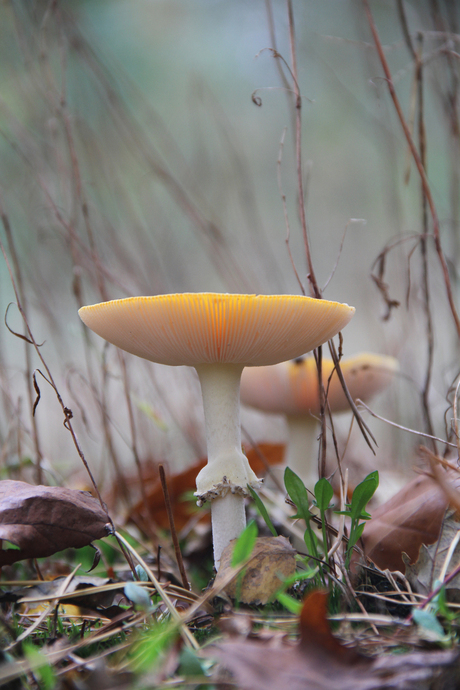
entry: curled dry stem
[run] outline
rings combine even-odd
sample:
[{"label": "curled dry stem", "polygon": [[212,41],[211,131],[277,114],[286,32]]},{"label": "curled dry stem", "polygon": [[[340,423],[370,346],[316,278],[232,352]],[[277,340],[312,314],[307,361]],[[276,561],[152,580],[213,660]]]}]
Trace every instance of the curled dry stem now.
[{"label": "curled dry stem", "polygon": [[448,301],[459,340],[460,338],[460,319],[455,304],[447,262],[442,249],[440,238],[440,226],[436,208],[424,167],[420,156],[405,119],[401,105],[397,96],[388,62],[367,0],[363,0],[364,8],[375,44],[378,56],[383,69],[390,94],[397,114],[420,177],[423,191],[429,207],[433,225],[433,237],[436,251],[441,265]]}]

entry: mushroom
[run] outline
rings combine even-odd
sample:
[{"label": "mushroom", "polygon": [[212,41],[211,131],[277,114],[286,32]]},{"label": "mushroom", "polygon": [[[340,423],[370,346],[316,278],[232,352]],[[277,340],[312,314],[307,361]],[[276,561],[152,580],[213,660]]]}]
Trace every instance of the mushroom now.
[{"label": "mushroom", "polygon": [[204,501],[211,501],[212,527],[215,565],[218,570],[222,551],[229,542],[240,534],[246,523],[244,500],[248,485],[257,489],[261,483],[250,467],[241,447],[239,386],[243,368],[274,364],[313,349],[332,337],[348,323],[355,310],[346,304],[292,295],[259,295],[204,293],[184,293],[114,300],[80,308],[79,315],[85,324],[103,338],[126,351],[151,361],[168,365],[185,365],[195,367],[201,384],[206,428],[208,463],[198,474],[196,495],[200,506]]},{"label": "mushroom", "polygon": [[[318,424],[317,420],[320,410],[319,387],[317,366],[314,357],[307,357],[284,362],[272,366],[247,369],[243,374],[241,382],[241,401],[248,406],[267,412],[286,415],[288,429],[288,441],[285,462],[304,482],[306,486],[313,487],[318,479],[317,465],[314,461],[314,443],[317,437]],[[363,353],[356,356],[343,359],[340,364],[347,387],[353,400],[360,399],[367,400],[388,386],[398,368],[398,362],[394,357],[368,353]],[[327,394],[327,403],[331,412],[341,412],[349,409],[349,404],[337,374],[334,370],[334,360],[322,358],[322,381]]]}]

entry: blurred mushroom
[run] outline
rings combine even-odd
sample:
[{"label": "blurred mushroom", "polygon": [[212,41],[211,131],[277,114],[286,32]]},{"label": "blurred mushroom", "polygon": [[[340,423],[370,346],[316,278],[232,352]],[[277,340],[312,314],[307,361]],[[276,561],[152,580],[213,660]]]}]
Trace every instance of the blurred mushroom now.
[{"label": "blurred mushroom", "polygon": [[[265,367],[252,368],[244,371],[241,382],[241,400],[243,404],[267,412],[286,415],[288,429],[288,441],[285,464],[301,477],[307,487],[312,488],[318,479],[318,475],[314,445],[318,432],[318,416],[320,412],[319,386],[317,364],[312,356]],[[388,386],[398,368],[398,362],[394,357],[367,353],[363,353],[354,357],[344,358],[340,364],[343,375],[352,399],[367,400]],[[322,359],[322,378],[327,397],[327,403],[331,412],[341,412],[349,409],[349,405],[341,384],[334,368],[333,359]]]},{"label": "blurred mushroom", "polygon": [[168,365],[186,365],[195,367],[201,382],[207,438],[208,463],[197,475],[197,495],[199,504],[211,500],[211,508],[215,565],[218,570],[222,549],[240,534],[246,523],[244,500],[248,484],[256,488],[261,484],[241,450],[239,385],[243,368],[272,364],[301,355],[329,339],[348,323],[355,310],[348,305],[301,296],[278,295],[239,295],[212,293],[186,293],[115,300],[81,308],[78,313],[86,325],[108,341],[128,352],[155,362]]}]

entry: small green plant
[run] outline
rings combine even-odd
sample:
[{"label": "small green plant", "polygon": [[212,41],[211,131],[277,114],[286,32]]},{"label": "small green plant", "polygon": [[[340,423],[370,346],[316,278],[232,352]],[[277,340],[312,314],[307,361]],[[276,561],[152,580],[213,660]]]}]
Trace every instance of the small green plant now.
[{"label": "small green plant", "polygon": [[309,500],[307,491],[300,477],[287,466],[284,475],[284,480],[287,493],[297,508],[297,513],[291,518],[296,519],[303,519],[306,525],[306,529],[304,533],[304,540],[309,554],[315,559],[319,559],[318,544],[318,539],[311,526],[311,521],[314,516],[310,510]]},{"label": "small green plant", "polygon": [[326,512],[331,507],[331,502],[333,495],[333,488],[326,478],[321,478],[315,485],[314,491],[315,497],[314,504],[319,509],[322,529],[324,549],[324,558],[326,563],[329,563],[327,547]]},{"label": "small green plant", "polygon": [[[412,618],[418,627],[421,634],[430,641],[438,643],[445,647],[449,646],[456,637],[455,627],[458,622],[458,612],[454,609],[450,608],[446,596],[446,589],[438,579],[433,584],[433,590],[440,588],[437,594],[432,598],[430,602],[421,608],[415,607],[412,610]],[[442,618],[442,625],[439,619]]]},{"label": "small green plant", "polygon": [[[362,534],[366,521],[371,517],[365,508],[377,489],[379,482],[378,471],[373,471],[361,483],[356,486],[353,492],[351,501],[344,511],[336,511],[336,514],[348,516],[351,521],[349,537],[345,557],[345,567],[349,568],[352,554],[355,546]],[[318,539],[310,523],[315,516],[310,509],[308,493],[301,479],[287,466],[284,477],[286,490],[298,510],[293,519],[304,519],[306,526],[304,538],[309,555],[316,560],[320,559],[320,553],[318,547]],[[328,565],[327,542],[327,528],[326,511],[334,507],[331,503],[333,496],[333,488],[327,479],[323,478],[316,483],[314,490],[314,499],[311,504],[318,508],[322,531],[324,550],[324,562]]]},{"label": "small green plant", "polygon": [[248,484],[247,489],[249,490],[250,494],[254,501],[258,511],[264,520],[267,526],[274,537],[278,536],[277,532],[270,518],[268,511],[263,502],[255,490]]},{"label": "small green plant", "polygon": [[44,654],[30,642],[25,642],[23,645],[24,654],[34,673],[40,689],[43,690],[53,690],[56,684],[56,679],[54,670]]},{"label": "small green plant", "polygon": [[354,547],[362,535],[366,521],[372,516],[364,510],[374,494],[379,484],[379,478],[378,471],[374,471],[369,474],[361,483],[356,486],[353,492],[351,502],[346,505],[346,511],[335,511],[340,514],[350,517],[351,522],[350,531],[346,553],[345,566],[348,570]]},{"label": "small green plant", "polygon": [[173,621],[167,620],[162,620],[164,621],[151,623],[142,633],[138,633],[138,639],[132,642],[127,655],[132,669],[137,673],[147,672],[156,666],[176,640],[178,636],[178,632],[177,627]]}]

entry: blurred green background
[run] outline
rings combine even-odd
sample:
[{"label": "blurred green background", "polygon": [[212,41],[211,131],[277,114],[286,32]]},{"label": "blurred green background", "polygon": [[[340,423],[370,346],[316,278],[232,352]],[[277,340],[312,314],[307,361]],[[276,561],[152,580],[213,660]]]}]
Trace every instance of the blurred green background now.
[{"label": "blurred green background", "polygon": [[[0,203],[19,259],[16,267],[4,225],[0,232],[24,299],[30,326],[66,405],[74,411],[75,425],[85,453],[101,481],[109,482],[115,454],[120,465],[130,467],[133,452],[181,466],[203,454],[202,410],[196,378],[190,370],[164,368],[126,358],[123,365],[114,349],[85,334],[76,312],[79,305],[134,294],[192,291],[300,293],[288,253],[282,195],[286,196],[290,228],[290,246],[299,277],[308,291],[304,245],[298,216],[292,94],[282,86],[279,67],[293,83],[285,64],[273,59],[270,16],[279,53],[291,65],[288,16],[285,2],[202,0],[109,0],[38,2],[3,2],[0,7]],[[402,375],[376,408],[399,424],[426,431],[420,398],[427,372],[427,334],[418,233],[423,232],[419,176],[412,162],[409,181],[405,180],[410,158],[376,52],[362,3],[354,0],[310,0],[293,3],[299,86],[302,94],[302,149],[307,215],[314,267],[321,287],[330,279],[323,297],[355,305],[357,314],[344,333],[344,354],[370,350],[398,356]],[[421,35],[428,176],[436,204],[453,287],[458,297],[458,47],[456,3],[431,1],[403,3],[408,28],[415,46]],[[2,458],[8,472],[27,457],[42,455],[48,481],[79,480],[80,464],[52,388],[37,375],[42,398],[31,420],[32,370],[43,365],[31,348],[27,364],[23,343],[2,326],[0,333],[2,403],[1,430]],[[443,436],[451,415],[446,397],[458,371],[458,345],[437,256],[430,240],[428,258],[434,342],[429,399],[434,431]],[[397,2],[374,1],[370,4],[407,121],[414,103],[414,60],[406,44]],[[379,446],[376,460],[357,438],[356,455],[380,466],[411,468],[419,440],[372,419]],[[244,411],[243,425],[255,440],[283,440],[284,422]],[[402,302],[385,321],[386,306],[371,276],[374,262],[388,242],[396,244],[386,257],[384,280],[391,298]],[[4,260],[0,264],[0,310],[4,314],[14,295]],[[12,330],[23,332],[22,318],[12,306],[6,319]]]}]

